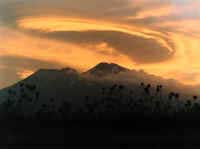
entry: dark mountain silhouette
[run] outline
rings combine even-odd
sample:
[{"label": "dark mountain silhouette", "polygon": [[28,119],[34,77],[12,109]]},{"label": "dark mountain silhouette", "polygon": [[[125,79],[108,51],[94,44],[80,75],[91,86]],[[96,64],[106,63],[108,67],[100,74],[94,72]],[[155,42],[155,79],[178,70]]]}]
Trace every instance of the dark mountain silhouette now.
[{"label": "dark mountain silhouette", "polygon": [[[2,128],[8,128],[8,134],[11,132],[20,137],[22,133],[24,137],[19,141],[38,142],[45,143],[61,141],[61,140],[69,142],[69,139],[77,141],[77,135],[80,141],[89,141],[91,144],[91,140],[97,141],[106,141],[105,136],[109,136],[113,138],[113,133],[116,134],[124,131],[128,134],[135,135],[143,133],[145,137],[147,133],[154,134],[156,133],[161,134],[161,129],[165,136],[168,132],[176,131],[180,132],[186,128],[193,128],[196,123],[195,131],[199,128],[199,124],[190,120],[196,121],[197,116],[200,112],[200,105],[197,95],[192,93],[191,88],[183,85],[174,80],[166,80],[161,77],[151,75],[143,71],[130,70],[115,64],[101,63],[86,72],[81,73],[71,68],[66,68],[58,70],[54,69],[41,69],[25,79],[7,88],[0,90],[0,115],[1,125],[6,124]],[[19,133],[13,132],[13,128],[15,128]],[[90,134],[88,139],[85,134]],[[187,123],[190,122],[190,127]],[[135,137],[130,139],[135,140]],[[9,120],[8,123],[4,121]],[[188,91],[188,97],[186,94]]]},{"label": "dark mountain silhouette", "polygon": [[64,72],[67,74],[78,74],[78,73],[75,69],[67,67],[65,68],[64,68],[59,71]]},{"label": "dark mountain silhouette", "polygon": [[[50,107],[50,110],[53,107],[54,110],[58,111],[61,106],[66,102],[70,103],[72,107],[72,110],[84,104],[86,98],[88,98],[97,100],[106,94],[116,92],[116,96],[122,98],[128,98],[133,91],[135,100],[142,98],[140,93],[149,91],[151,96],[158,99],[156,88],[158,85],[162,84],[164,89],[162,92],[162,100],[168,100],[168,95],[171,91],[182,93],[182,98],[188,91],[188,97],[194,94],[189,89],[189,87],[182,85],[175,81],[166,80],[156,76],[148,74],[143,71],[130,70],[128,69],[113,63],[101,63],[86,72],[80,73],[75,70],[71,68],[66,68],[58,70],[54,69],[41,69],[27,78],[10,87],[7,88],[0,91],[0,103],[4,103],[8,101],[16,104],[13,104],[14,109],[18,112],[29,114],[38,111],[42,107]],[[142,87],[142,89],[140,85],[142,81],[145,84],[143,85],[151,84],[151,89],[148,85],[148,88]],[[123,89],[123,94],[119,92],[116,88]],[[50,104],[53,102],[53,105]]]},{"label": "dark mountain silhouette", "polygon": [[111,63],[99,63],[99,64],[92,68],[86,72],[84,73],[98,76],[104,76],[108,75],[117,74],[121,72],[125,72],[130,71],[130,70],[117,64]]}]

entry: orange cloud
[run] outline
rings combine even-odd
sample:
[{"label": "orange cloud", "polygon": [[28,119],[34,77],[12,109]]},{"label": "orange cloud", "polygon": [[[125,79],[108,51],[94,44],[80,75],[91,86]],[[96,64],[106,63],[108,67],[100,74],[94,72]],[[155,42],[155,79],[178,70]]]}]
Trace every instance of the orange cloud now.
[{"label": "orange cloud", "polygon": [[115,23],[105,22],[94,20],[87,20],[74,18],[58,17],[51,16],[45,17],[40,17],[42,16],[38,17],[30,17],[21,19],[17,21],[19,28],[23,29],[32,30],[37,30],[45,32],[67,31],[86,31],[90,30],[105,31],[105,30],[110,31],[117,31],[139,36],[143,38],[147,38],[147,39],[151,38],[155,40],[165,47],[171,52],[173,52],[173,48],[169,46],[167,42],[160,37],[161,36],[165,36],[160,33],[147,28],[136,26],[131,26],[123,25]]},{"label": "orange cloud", "polygon": [[[176,54],[175,54],[174,58],[169,61],[164,62],[156,64],[146,65],[136,65],[126,56],[116,51],[103,42],[97,45],[85,46],[84,48],[80,46],[69,43],[51,39],[47,39],[39,37],[35,37],[21,33],[17,31],[5,28],[2,28],[0,31],[4,35],[6,32],[6,37],[1,38],[5,40],[1,44],[1,51],[0,55],[5,55],[22,56],[42,60],[61,63],[63,67],[66,66],[71,66],[77,68],[81,70],[85,70],[102,61],[105,61],[118,63],[129,68],[139,69],[143,69],[150,73],[163,76],[167,78],[172,77],[184,82],[184,79],[179,79],[175,74],[170,76],[169,70],[185,69],[186,66],[189,70],[189,65],[188,61],[190,57],[195,64],[191,64],[193,65],[200,66],[198,59],[195,55],[199,53],[194,50],[199,48],[198,40],[191,37],[180,35],[173,33],[168,33],[168,34],[175,45]],[[167,45],[167,43],[164,39],[165,35],[159,32],[147,28],[139,27],[133,27],[118,25],[119,24],[106,23],[102,25],[96,21],[94,24],[90,22],[80,21],[75,20],[67,21],[63,18],[47,18],[47,23],[45,23],[45,18],[39,18],[27,18],[23,19],[18,22],[21,29],[31,30],[33,29],[35,30],[53,32],[59,30],[75,30],[84,31],[90,29],[98,29],[102,31],[106,29],[121,31],[141,36],[144,38],[154,38],[162,43]],[[80,24],[76,26],[78,27],[72,25],[75,23]],[[27,73],[20,73],[24,76],[23,74],[29,74]],[[94,48],[98,50],[93,50]],[[185,80],[185,82],[189,82]]]},{"label": "orange cloud", "polygon": [[[14,4],[10,1],[0,5],[0,14],[2,19],[0,23],[0,54],[1,58],[6,56],[19,57],[23,57],[41,62],[48,62],[48,64],[43,66],[48,67],[60,67],[71,66],[83,71],[102,61],[113,62],[118,63],[129,68],[139,69],[143,69],[150,73],[162,76],[166,78],[174,78],[182,82],[189,84],[195,84],[200,83],[200,77],[197,72],[200,68],[199,54],[200,56],[200,50],[199,9],[200,3],[196,1],[189,1],[184,3],[181,1],[148,0],[104,1],[95,0],[86,2],[81,0],[56,2],[52,1],[48,3],[38,0],[30,1],[24,1],[23,5],[19,4]],[[116,49],[107,42],[109,39],[116,45],[128,47],[129,52],[132,52],[139,42],[132,40],[133,35],[141,38],[141,39],[154,41],[168,52],[174,55],[167,60],[158,63],[144,64],[137,65],[131,60],[129,56]],[[83,45],[53,38],[38,36],[32,32],[51,34],[58,32],[76,32],[87,33],[94,30],[101,34],[101,40]],[[2,77],[5,81],[8,74],[15,73],[21,77],[25,77],[40,67],[39,66],[29,67],[18,70],[7,70],[10,63],[6,65],[0,58],[0,72],[4,71],[8,72]],[[146,44],[149,42],[143,42],[138,49],[145,56],[154,56],[156,47],[155,44]],[[17,75],[8,77],[7,81],[19,79]],[[0,84],[8,84],[1,79]],[[193,75],[196,79],[188,79]],[[37,10],[33,8],[32,5],[37,6]],[[60,65],[53,66],[53,62]],[[12,28],[3,27],[12,25]],[[109,35],[115,31],[114,36]],[[127,41],[132,44],[127,45]],[[93,35],[90,39],[95,38]],[[101,6],[97,8],[97,4]],[[142,48],[146,48],[148,52]]]},{"label": "orange cloud", "polygon": [[195,35],[199,36],[200,30],[199,25],[200,27],[200,20],[196,19],[185,19],[181,20],[167,21],[162,22],[159,24],[154,24],[154,25],[162,28],[166,28],[172,30],[177,31],[181,33],[184,33],[190,35]]},{"label": "orange cloud", "polygon": [[17,71],[17,75],[19,75],[20,79],[24,79],[28,77],[29,76],[35,72],[31,70],[23,70],[18,72]]},{"label": "orange cloud", "polygon": [[[1,47],[0,45],[1,51],[0,56],[8,56],[6,55],[15,56],[22,56],[24,57],[53,62],[59,62],[63,67],[68,65],[80,69],[84,70],[92,66],[101,61],[103,61],[120,62],[125,65],[128,63],[132,65],[133,65],[131,61],[128,57],[120,54],[114,55],[105,55],[104,52],[97,52],[98,51],[105,50],[105,45],[99,44],[101,45],[96,45],[99,49],[96,51],[93,50],[93,45],[92,47],[88,46],[84,47],[84,48],[77,45],[71,44],[68,43],[55,40],[46,39],[38,37],[32,37],[16,31],[8,29],[1,29],[0,31],[1,33],[6,32],[8,37],[4,38],[3,42],[1,42]],[[108,47],[106,47],[110,50],[108,52],[112,49]]]},{"label": "orange cloud", "polygon": [[131,16],[127,18],[129,19],[143,19],[151,17],[160,17],[169,16],[173,11],[173,7],[171,6],[161,6],[161,7],[149,9],[147,10],[145,10],[138,12],[136,16]]}]

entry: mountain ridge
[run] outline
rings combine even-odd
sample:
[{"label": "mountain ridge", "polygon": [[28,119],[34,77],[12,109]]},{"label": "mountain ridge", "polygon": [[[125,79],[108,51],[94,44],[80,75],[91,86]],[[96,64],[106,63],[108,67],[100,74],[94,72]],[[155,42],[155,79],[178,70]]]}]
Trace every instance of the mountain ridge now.
[{"label": "mountain ridge", "polygon": [[[55,78],[60,79],[58,78],[62,76],[63,78],[71,76],[75,77],[86,78],[101,79],[99,80],[106,78],[110,79],[114,79],[118,80],[119,79],[123,81],[126,80],[131,82],[135,79],[137,83],[144,81],[142,82],[154,83],[152,82],[158,83],[167,82],[172,85],[175,84],[179,86],[188,86],[181,83],[176,80],[172,79],[165,79],[160,76],[153,75],[140,70],[138,71],[133,69],[129,69],[125,67],[119,65],[115,63],[114,63],[103,62],[99,63],[93,67],[84,72],[80,72],[73,68],[69,67],[67,67],[59,69],[40,69],[31,75],[15,84],[11,86],[10,87],[14,86],[20,82],[26,80],[27,80],[36,76],[44,75],[51,76],[55,75]],[[8,87],[7,87],[3,89],[10,88]]]},{"label": "mountain ridge", "polygon": [[[51,100],[55,100],[55,104],[58,108],[63,102],[69,102],[74,105],[77,106],[81,105],[84,101],[85,97],[97,99],[102,96],[102,89],[107,88],[112,88],[117,85],[123,87],[127,87],[123,95],[129,97],[129,92],[135,91],[134,96],[136,99],[140,97],[141,93],[143,90],[140,85],[142,81],[145,87],[147,84],[151,84],[151,91],[153,96],[156,92],[156,86],[162,84],[165,90],[162,94],[164,100],[168,98],[168,94],[173,91],[181,91],[185,94],[189,89],[186,87],[178,85],[176,87],[176,82],[169,83],[167,80],[149,74],[142,71],[131,70],[116,64],[112,63],[99,63],[99,64],[85,72],[81,73],[72,68],[67,67],[62,69],[41,69],[37,71],[33,74],[25,79],[7,88],[0,91],[0,104],[7,100],[18,101],[25,100],[24,102],[26,103],[23,111],[29,111],[33,112],[38,110],[44,104],[48,105]],[[36,103],[28,104],[26,100],[31,101],[36,101]]]},{"label": "mountain ridge", "polygon": [[86,72],[86,73],[95,74],[97,75],[101,73],[101,72],[105,74],[115,74],[126,71],[130,71],[130,69],[126,68],[114,63],[100,62],[102,63],[97,64],[97,65],[87,71]]}]

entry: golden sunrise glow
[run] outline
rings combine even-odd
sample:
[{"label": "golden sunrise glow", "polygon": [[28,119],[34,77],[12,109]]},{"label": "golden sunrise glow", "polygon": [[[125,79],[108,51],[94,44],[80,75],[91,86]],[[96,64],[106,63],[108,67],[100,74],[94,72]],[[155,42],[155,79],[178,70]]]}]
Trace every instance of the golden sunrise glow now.
[{"label": "golden sunrise glow", "polygon": [[30,75],[34,73],[34,71],[28,70],[23,70],[23,71],[16,73],[21,77],[19,78],[24,79],[30,76]]},{"label": "golden sunrise glow", "polygon": [[[30,37],[22,34],[18,33],[21,41],[13,39],[14,40],[9,39],[7,43],[3,44],[5,45],[4,49],[10,49],[14,44],[16,48],[15,50],[4,50],[7,55],[16,55],[28,57],[35,57],[42,60],[59,62],[63,64],[63,66],[68,65],[76,67],[80,70],[85,70],[102,61],[114,62],[119,63],[124,66],[131,68],[147,70],[150,74],[151,73],[164,76],[166,78],[172,78],[176,77],[176,74],[168,73],[171,72],[167,69],[173,70],[186,68],[188,59],[188,55],[186,55],[187,50],[186,47],[192,47],[189,52],[193,51],[193,55],[191,55],[193,58],[193,61],[197,60],[196,65],[200,66],[200,64],[195,56],[200,51],[194,51],[199,47],[198,40],[195,42],[196,39],[192,39],[192,37],[184,37],[180,35],[170,34],[173,41],[175,43],[176,49],[175,48],[176,53],[175,57],[170,61],[154,65],[142,65],[138,66],[134,65],[128,57],[121,55],[115,56],[106,56],[100,53],[105,50],[111,53],[115,50],[108,46],[104,43],[95,46],[96,50],[101,52],[98,53],[89,49],[93,48],[95,47],[86,47],[82,48],[69,43],[66,43],[53,40],[43,39]],[[126,27],[120,28],[113,26],[108,24],[100,25],[89,23],[85,23],[88,21],[83,21],[73,22],[77,19],[70,21],[67,19],[53,18],[45,18],[33,18],[23,19],[18,21],[19,27],[27,29],[45,31],[43,32],[66,31],[75,31],[94,30],[92,29],[101,30],[115,30],[125,32],[131,34],[135,34],[143,37],[144,38],[153,38],[159,42],[166,45],[170,48],[163,39],[157,36],[159,33],[155,32],[155,37],[150,34],[147,33],[154,33],[154,32],[147,28],[140,28],[137,30],[141,30],[144,32],[137,32],[133,30],[127,30],[132,29],[131,27],[127,29]],[[42,45],[49,47],[44,50],[40,50],[40,48],[34,46],[42,41]],[[197,83],[192,81],[185,81],[185,83],[190,84]],[[184,82],[180,76],[177,80]],[[53,53],[59,48],[59,53]],[[87,63],[83,64],[81,62],[87,60]],[[65,46],[70,52],[66,52]],[[28,51],[27,52],[26,48],[33,49]],[[30,43],[27,45],[23,44],[25,43]],[[175,61],[177,65],[173,65]],[[13,45],[10,48],[9,45]],[[161,36],[162,38],[162,33],[160,33]]]},{"label": "golden sunrise glow", "polygon": [[171,47],[161,38],[156,36],[153,36],[144,32],[139,32],[142,31],[146,31],[150,33],[154,33],[153,31],[146,29],[141,28],[136,26],[128,27],[117,24],[101,22],[90,20],[71,19],[60,17],[35,17],[31,18],[25,18],[21,20],[18,21],[19,27],[26,29],[36,30],[40,30],[46,32],[65,31],[80,31],[95,30],[106,31],[104,30],[118,31],[134,35],[140,36],[144,38],[152,38],[156,40],[162,44],[164,46],[168,48],[168,50],[172,52],[173,51]]},{"label": "golden sunrise glow", "polygon": [[[100,52],[99,53],[95,51],[92,50],[94,47],[86,46],[87,47],[82,48],[78,46],[72,44],[61,42],[54,40],[42,39],[40,38],[27,36],[18,32],[11,31],[11,36],[8,40],[4,39],[4,45],[2,45],[2,51],[0,54],[0,56],[6,55],[19,56],[27,57],[31,58],[35,58],[39,60],[51,61],[58,62],[64,67],[69,65],[70,66],[75,67],[82,71],[87,70],[85,69],[89,68],[102,61],[106,61],[111,62],[115,61],[125,66],[128,64],[128,67],[133,66],[132,62],[125,56],[120,54],[116,56],[109,55],[105,55]],[[112,53],[113,49],[106,46],[105,43],[103,43],[99,45],[94,46],[97,50],[97,51],[101,51],[105,50],[105,48],[109,50],[107,51]],[[8,50],[13,48],[14,45],[16,48],[15,50]],[[87,60],[87,63],[82,63],[82,62]],[[16,36],[18,39],[17,41],[15,38]],[[58,50],[59,48],[59,52],[57,52]],[[40,49],[42,48],[43,50]],[[28,49],[30,50],[25,50]]]},{"label": "golden sunrise glow", "polygon": [[169,15],[173,10],[174,9],[170,6],[166,6],[168,7],[163,7],[155,9],[153,9],[142,11],[135,16],[131,17],[128,18],[130,19],[142,19],[150,17],[160,17]]}]

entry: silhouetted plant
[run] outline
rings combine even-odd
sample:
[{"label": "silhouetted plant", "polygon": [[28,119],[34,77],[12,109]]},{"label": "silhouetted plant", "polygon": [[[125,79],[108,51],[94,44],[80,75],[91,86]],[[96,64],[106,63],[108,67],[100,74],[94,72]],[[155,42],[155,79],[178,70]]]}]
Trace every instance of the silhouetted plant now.
[{"label": "silhouetted plant", "polygon": [[156,92],[159,93],[160,91],[160,86],[158,84],[156,87]]},{"label": "silhouetted plant", "polygon": [[22,87],[24,86],[24,83],[19,83],[19,86]]},{"label": "silhouetted plant", "polygon": [[147,87],[148,88],[150,89],[151,88],[151,84],[148,84]]},{"label": "silhouetted plant", "polygon": [[180,94],[179,93],[175,93],[175,95],[174,95],[176,99],[179,99],[180,98]]},{"label": "silhouetted plant", "polygon": [[[155,87],[150,84],[145,85],[142,81],[139,88],[142,92],[141,96],[137,96],[135,98],[135,95],[130,87],[126,87],[120,83],[119,85],[115,84],[108,87],[104,87],[100,88],[100,92],[101,92],[103,96],[92,97],[86,96],[84,98],[84,103],[83,107],[79,108],[79,113],[83,113],[97,117],[101,116],[105,116],[111,114],[119,117],[125,112],[133,114],[159,114],[157,115],[164,114],[171,115],[176,113],[185,111],[189,113],[190,112],[200,112],[200,105],[195,101],[199,98],[196,96],[191,97],[194,100],[187,100],[185,104],[184,101],[179,100],[180,98],[180,93],[170,92],[168,95],[168,99],[162,100],[162,94],[163,85],[156,85]],[[40,95],[40,91],[36,91],[36,86],[28,84],[24,85],[20,85],[20,93],[16,104],[28,101],[31,102],[35,99],[39,99]],[[55,100],[54,98],[49,98],[49,104],[42,104],[40,109],[38,113],[44,117],[48,117],[51,118],[55,116],[55,112],[57,115],[56,109],[54,104]],[[68,101],[64,101],[59,109],[58,107],[58,112],[62,115],[64,119],[69,119],[73,114],[72,104]],[[26,87],[30,91],[35,91],[32,96],[25,91]],[[8,90],[8,95],[16,95],[12,90]],[[5,103],[6,107],[11,107],[9,104],[10,100],[9,100]],[[139,90],[140,95],[140,90],[135,89],[136,96]],[[12,98],[12,96],[8,96],[11,98]],[[153,95],[154,90],[155,94]]]},{"label": "silhouetted plant", "polygon": [[159,90],[160,96],[160,100],[162,100],[162,92],[163,86],[161,85],[159,85]]},{"label": "silhouetted plant", "polygon": [[115,85],[111,86],[110,90],[111,92],[115,90],[117,88],[117,84],[113,84]]},{"label": "silhouetted plant", "polygon": [[146,84],[148,85],[144,88],[144,92],[148,95],[150,95],[151,84]]},{"label": "silhouetted plant", "polygon": [[191,109],[192,104],[190,100],[187,100],[185,104],[186,111],[189,112]]},{"label": "silhouetted plant", "polygon": [[68,119],[69,118],[72,111],[72,106],[69,102],[65,101],[64,101],[59,109],[60,112],[65,119]]},{"label": "silhouetted plant", "polygon": [[150,93],[150,88],[146,87],[145,86],[144,91],[145,93],[149,95]]},{"label": "silhouetted plant", "polygon": [[175,93],[174,92],[170,92],[168,96],[168,99],[170,100],[174,99],[172,98],[175,97]]},{"label": "silhouetted plant", "polygon": [[125,86],[123,85],[119,85],[118,87],[120,91],[124,90],[125,88]]},{"label": "silhouetted plant", "polygon": [[198,96],[193,96],[193,99],[196,100],[198,99]]}]

